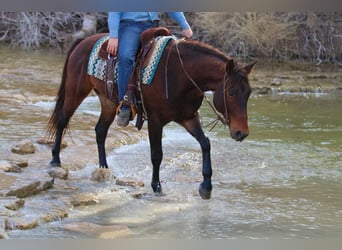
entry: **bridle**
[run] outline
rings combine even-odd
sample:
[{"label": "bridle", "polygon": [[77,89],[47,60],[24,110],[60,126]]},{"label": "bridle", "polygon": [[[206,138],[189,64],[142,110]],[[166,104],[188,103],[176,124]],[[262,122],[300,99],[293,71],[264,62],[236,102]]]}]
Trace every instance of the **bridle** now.
[{"label": "bridle", "polygon": [[[223,92],[222,90],[223,95],[223,99],[224,103],[225,111],[223,115],[219,112],[217,110],[213,104],[210,101],[205,94],[200,88],[198,85],[189,74],[186,70],[183,63],[178,46],[178,40],[173,43],[172,47],[174,46],[176,49],[179,61],[182,69],[184,73],[188,79],[199,91],[213,111],[216,115],[217,119],[207,125],[208,126],[212,125],[212,127],[210,131],[216,126],[219,121],[221,121],[223,125],[229,125],[230,123],[230,117],[228,109],[226,103],[227,105],[227,100],[226,91],[225,91],[229,83],[231,82],[232,78],[231,76],[227,77],[227,72],[225,72],[223,79]],[[166,69],[167,70],[167,67],[171,50],[173,49],[171,48],[169,52],[168,59],[167,57]],[[165,78],[166,76],[166,80],[165,82],[167,86],[167,71],[166,71]],[[167,91],[167,87],[166,85],[166,89]]]}]

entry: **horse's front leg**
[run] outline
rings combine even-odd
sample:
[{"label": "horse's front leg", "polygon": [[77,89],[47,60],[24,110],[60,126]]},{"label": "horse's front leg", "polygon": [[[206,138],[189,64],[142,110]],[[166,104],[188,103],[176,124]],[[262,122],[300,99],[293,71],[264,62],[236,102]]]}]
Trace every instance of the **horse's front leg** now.
[{"label": "horse's front leg", "polygon": [[149,134],[150,148],[151,160],[153,167],[151,186],[154,192],[154,193],[161,194],[162,192],[159,176],[160,165],[162,160],[163,155],[162,148],[162,130],[163,126],[149,118],[148,127]]},{"label": "horse's front leg", "polygon": [[202,129],[198,113],[197,115],[191,119],[184,121],[180,123],[199,143],[201,147],[202,153],[202,169],[203,181],[200,185],[199,189],[199,193],[202,199],[210,199],[212,187],[211,181],[212,171],[211,163],[210,148],[210,143],[209,138],[206,137]]}]

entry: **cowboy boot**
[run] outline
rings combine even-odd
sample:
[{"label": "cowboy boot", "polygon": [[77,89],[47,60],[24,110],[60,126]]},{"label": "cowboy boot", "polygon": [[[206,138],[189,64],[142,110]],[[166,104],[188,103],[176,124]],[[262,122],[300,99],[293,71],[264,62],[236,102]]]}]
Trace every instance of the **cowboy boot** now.
[{"label": "cowboy boot", "polygon": [[136,108],[135,104],[136,100],[135,95],[135,85],[131,84],[129,84],[126,94],[123,99],[120,103],[117,109],[117,115],[118,113],[117,120],[117,125],[123,127],[127,126],[129,122],[129,121],[133,120],[136,114]]}]

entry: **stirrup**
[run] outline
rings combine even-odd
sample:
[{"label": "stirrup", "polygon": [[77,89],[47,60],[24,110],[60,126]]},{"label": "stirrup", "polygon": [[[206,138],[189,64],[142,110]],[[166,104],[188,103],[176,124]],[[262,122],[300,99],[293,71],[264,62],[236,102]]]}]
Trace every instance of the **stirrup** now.
[{"label": "stirrup", "polygon": [[124,105],[129,107],[131,112],[131,118],[133,119],[135,116],[137,112],[136,109],[135,105],[133,103],[129,102],[126,100],[121,100],[116,110],[116,115],[118,115],[121,111],[123,105],[124,107]]}]

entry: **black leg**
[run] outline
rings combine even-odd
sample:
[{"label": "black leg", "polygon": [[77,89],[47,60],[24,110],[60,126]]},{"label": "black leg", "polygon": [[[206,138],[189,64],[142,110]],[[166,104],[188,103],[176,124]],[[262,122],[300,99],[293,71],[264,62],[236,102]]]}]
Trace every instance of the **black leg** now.
[{"label": "black leg", "polygon": [[112,103],[105,99],[100,97],[101,105],[101,114],[97,124],[95,128],[96,136],[96,140],[98,149],[99,163],[99,167],[102,168],[108,168],[108,166],[106,158],[105,141],[108,133],[108,130],[113,121],[115,117],[115,114],[116,108]]},{"label": "black leg", "polygon": [[211,162],[210,149],[210,142],[209,140],[205,135],[202,129],[199,118],[198,113],[194,118],[186,121],[183,121],[181,124],[199,143],[201,147],[202,153],[202,169],[203,181],[200,185],[199,190],[200,195],[202,199],[210,199],[211,192],[212,188],[211,180],[212,172]]},{"label": "black leg", "polygon": [[149,137],[150,145],[151,157],[151,161],[153,166],[152,179],[151,186],[154,192],[160,194],[162,193],[162,190],[160,182],[159,175],[160,166],[162,159],[163,155],[162,148],[162,125],[160,125],[153,121],[149,119],[148,125]]},{"label": "black leg", "polygon": [[106,158],[105,141],[107,136],[108,130],[111,123],[107,122],[102,122],[104,121],[100,118],[95,128],[96,136],[96,140],[98,149],[99,163],[99,167],[102,168],[108,168],[108,166]]},{"label": "black leg", "polygon": [[55,135],[55,140],[54,144],[52,148],[52,159],[49,165],[51,167],[61,167],[60,154],[60,150],[63,134],[66,127],[68,123],[69,119],[61,118],[58,123],[57,128],[56,137]]}]

